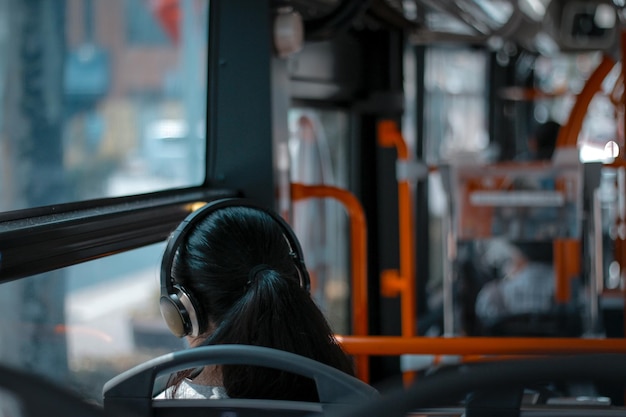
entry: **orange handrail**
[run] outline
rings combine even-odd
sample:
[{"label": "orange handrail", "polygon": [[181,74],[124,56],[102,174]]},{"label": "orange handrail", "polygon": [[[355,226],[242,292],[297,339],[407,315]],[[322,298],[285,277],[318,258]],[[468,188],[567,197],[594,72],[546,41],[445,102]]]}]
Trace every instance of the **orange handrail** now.
[{"label": "orange handrail", "polygon": [[[347,211],[350,221],[352,281],[352,310],[353,334],[360,336],[367,336],[369,331],[368,314],[367,269],[367,226],[364,211],[358,199],[350,192],[337,187],[324,185],[307,185],[293,182],[290,187],[291,199],[295,201],[310,198],[334,198],[343,204]],[[369,358],[362,355],[356,358],[357,375],[365,382],[369,382]]]},{"label": "orange handrail", "polygon": [[[401,334],[406,337],[415,336],[417,328],[416,323],[417,318],[416,309],[416,293],[414,227],[410,186],[408,178],[398,178],[398,199],[399,221],[400,255],[400,267],[399,272],[394,270],[383,271],[381,279],[381,291],[383,295],[392,296],[400,294],[401,298]],[[395,122],[390,120],[383,120],[378,123],[378,142],[380,146],[396,148],[398,163],[406,163],[409,159],[408,148]]]},{"label": "orange handrail", "polygon": [[424,354],[493,355],[530,354],[567,354],[590,353],[626,353],[626,339],[619,338],[601,339],[559,338],[497,337],[456,337],[452,338],[438,337],[415,337],[411,338],[396,336],[371,336],[367,337],[349,336],[337,336],[342,346],[348,353],[356,355],[363,354],[383,356],[392,356],[406,354]]},{"label": "orange handrail", "polygon": [[615,64],[615,62],[609,55],[604,55],[601,62],[588,79],[576,100],[570,112],[568,120],[560,129],[557,140],[557,148],[576,147],[579,134],[587,111],[590,103],[594,96],[602,88],[602,83]]}]

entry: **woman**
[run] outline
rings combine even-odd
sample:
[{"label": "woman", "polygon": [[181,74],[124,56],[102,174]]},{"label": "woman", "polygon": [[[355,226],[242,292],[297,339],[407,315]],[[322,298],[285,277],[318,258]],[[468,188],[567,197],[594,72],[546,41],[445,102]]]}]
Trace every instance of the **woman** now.
[{"label": "woman", "polygon": [[[291,229],[278,215],[244,200],[233,199],[214,202],[191,214],[171,236],[163,260],[161,275],[162,289],[161,306],[163,315],[174,333],[188,338],[190,346],[224,344],[242,344],[264,346],[299,354],[353,374],[352,362],[340,348],[326,320],[309,294],[309,283],[299,244]],[[317,401],[314,382],[306,378],[267,368],[237,365],[205,366],[199,373],[188,371],[177,374],[161,398],[254,398]]]}]

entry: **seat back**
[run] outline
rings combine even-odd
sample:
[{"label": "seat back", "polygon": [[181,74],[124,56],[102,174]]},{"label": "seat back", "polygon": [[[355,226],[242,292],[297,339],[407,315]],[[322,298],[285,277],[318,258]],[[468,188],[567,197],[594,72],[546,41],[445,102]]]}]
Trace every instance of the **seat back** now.
[{"label": "seat back", "polygon": [[504,316],[484,325],[483,334],[485,336],[522,337],[577,337],[581,335],[583,330],[582,319],[579,312],[575,311],[567,311],[563,310],[540,313],[529,313],[515,314]]},{"label": "seat back", "polygon": [[[183,412],[188,416],[196,414],[205,416],[216,415],[224,415],[224,411],[236,411],[238,416],[271,414],[293,416],[319,414],[360,402],[378,395],[376,390],[358,379],[327,365],[299,355],[271,348],[243,345],[217,345],[199,347],[171,353],[159,357],[139,365],[117,376],[106,383],[103,390],[105,414],[112,416],[167,416]],[[311,379],[315,382],[319,397],[319,403],[276,400],[231,399],[217,400],[153,400],[154,396],[160,392],[154,388],[158,377],[182,370],[209,365],[228,365],[248,365],[268,367],[300,375]]]}]

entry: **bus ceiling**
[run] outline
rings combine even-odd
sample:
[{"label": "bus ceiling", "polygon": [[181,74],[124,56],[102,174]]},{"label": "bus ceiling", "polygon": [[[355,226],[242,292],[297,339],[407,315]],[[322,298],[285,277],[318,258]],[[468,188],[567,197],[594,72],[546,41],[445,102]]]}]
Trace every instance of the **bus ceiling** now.
[{"label": "bus ceiling", "polygon": [[576,52],[598,50],[614,55],[618,51],[620,26],[625,16],[626,0],[582,0],[578,1],[558,0],[377,0],[282,0],[276,2],[277,6],[290,6],[303,16],[306,40],[310,41],[326,40],[351,27],[393,27],[406,31],[414,44],[435,44],[458,43],[482,45],[496,50],[513,44],[533,53],[548,55],[564,52]]}]

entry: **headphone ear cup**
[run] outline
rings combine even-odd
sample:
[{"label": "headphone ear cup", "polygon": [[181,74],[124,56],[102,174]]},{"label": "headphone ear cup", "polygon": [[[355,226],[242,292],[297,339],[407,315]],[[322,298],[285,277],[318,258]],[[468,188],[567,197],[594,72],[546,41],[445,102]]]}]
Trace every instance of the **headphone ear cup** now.
[{"label": "headphone ear cup", "polygon": [[173,292],[167,295],[162,295],[160,299],[160,308],[162,316],[171,332],[178,337],[189,336],[198,337],[204,329],[203,317],[195,302],[188,292],[182,286],[176,285],[173,288]]},{"label": "headphone ear cup", "polygon": [[176,285],[172,275],[172,269],[177,251],[184,241],[188,233],[200,222],[217,210],[227,207],[246,207],[262,211],[274,219],[279,225],[290,248],[291,254],[300,279],[300,284],[305,290],[310,292],[310,278],[304,262],[302,249],[294,232],[288,223],[279,215],[248,200],[235,198],[228,198],[214,201],[191,213],[183,220],[169,237],[162,260],[160,277],[161,285],[161,292],[160,307],[162,315],[172,333],[179,337],[188,336],[198,336],[205,332],[208,327],[208,317],[203,314],[200,304],[193,299],[193,294],[188,292],[180,285]]},{"label": "headphone ear cup", "polygon": [[188,332],[185,325],[187,321],[183,316],[183,314],[177,302],[171,297],[165,296],[161,296],[160,301],[160,308],[161,314],[169,329],[175,336],[180,337],[186,336]]}]

